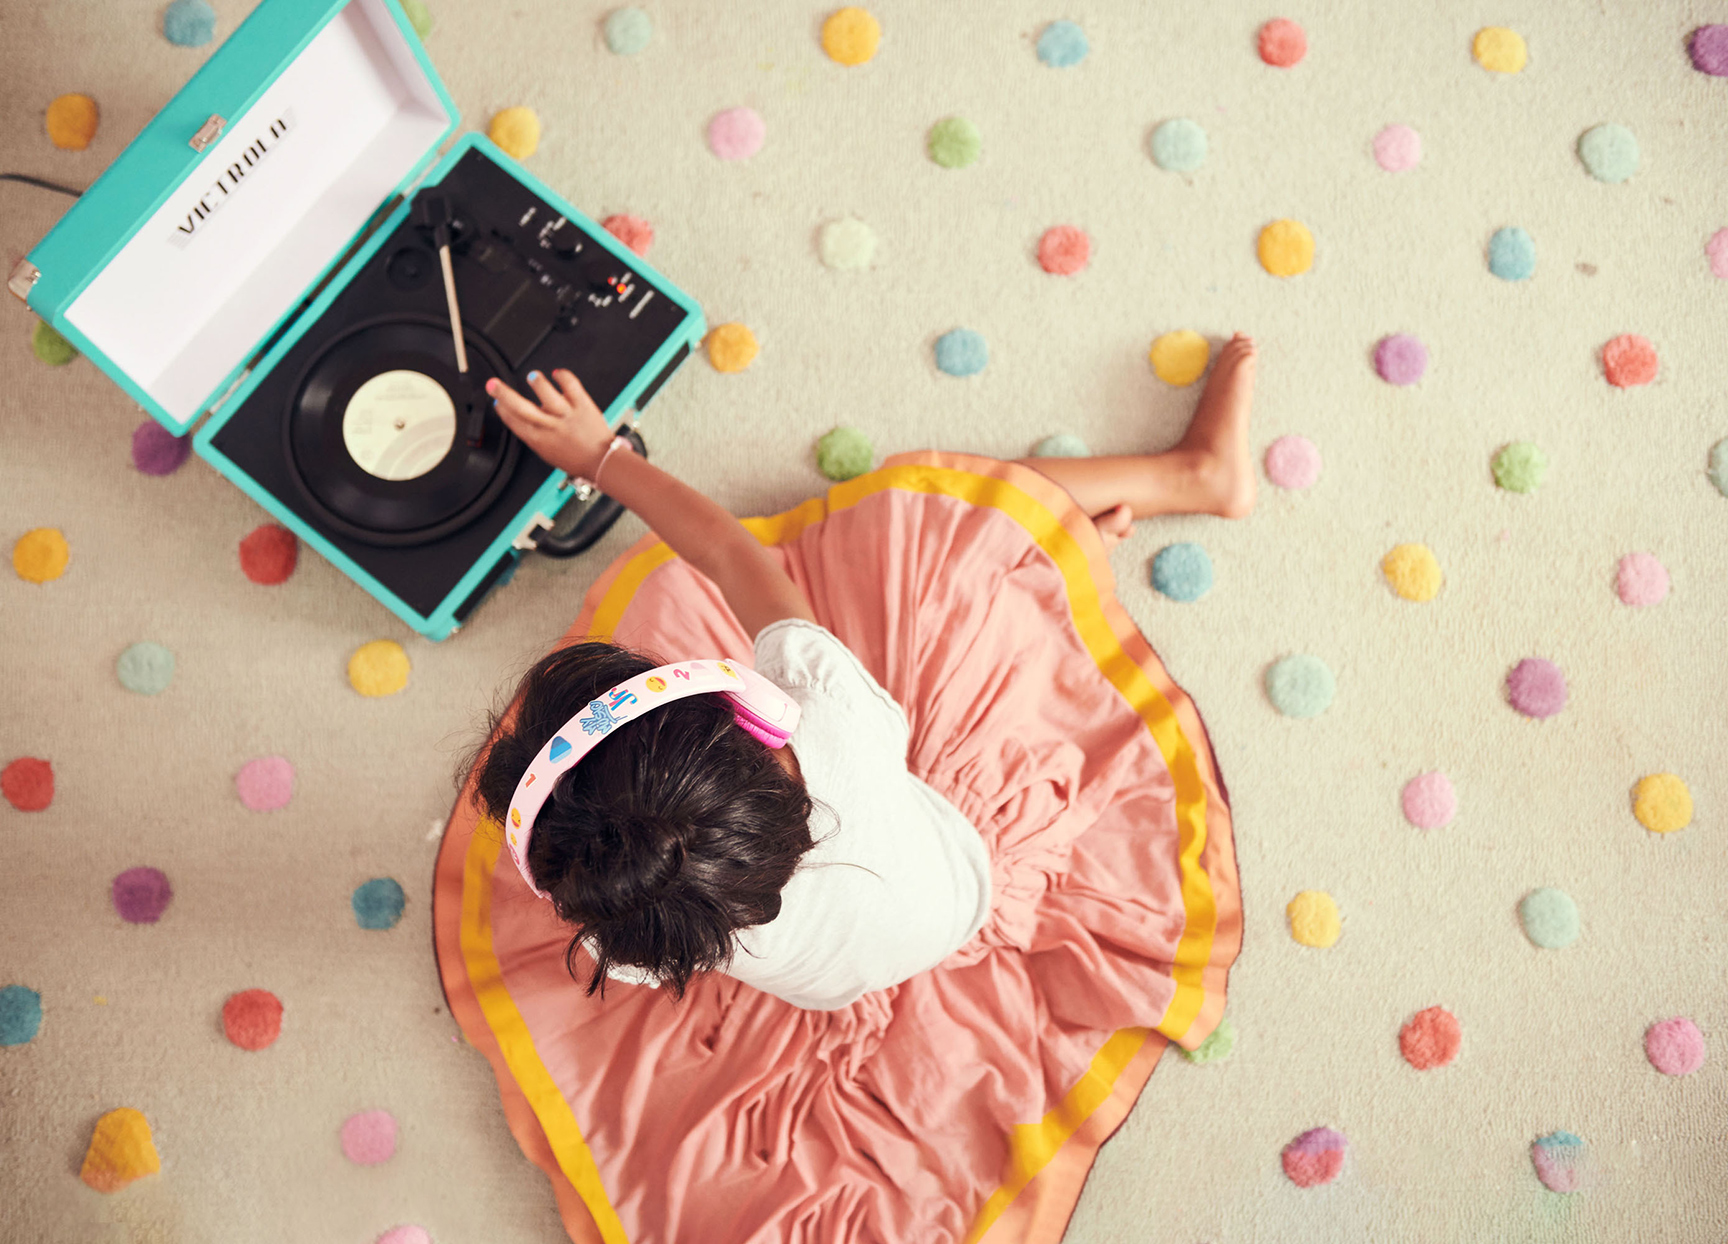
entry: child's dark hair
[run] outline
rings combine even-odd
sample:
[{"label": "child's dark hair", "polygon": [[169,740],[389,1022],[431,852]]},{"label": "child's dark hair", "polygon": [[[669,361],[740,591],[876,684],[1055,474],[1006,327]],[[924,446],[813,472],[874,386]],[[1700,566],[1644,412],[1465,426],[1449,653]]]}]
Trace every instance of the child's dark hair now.
[{"label": "child's dark hair", "polygon": [[[719,695],[696,695],[668,704],[617,728],[560,779],[535,820],[527,862],[539,888],[549,892],[559,917],[577,927],[565,957],[573,979],[576,949],[586,940],[598,959],[586,993],[602,992],[608,966],[629,965],[652,972],[680,1000],[695,973],[726,967],[734,953],[733,932],[773,920],[780,912],[780,893],[813,843],[808,825],[814,806],[802,780],[786,771],[771,750],[736,724],[732,706]],[[463,764],[459,781],[474,775],[480,808],[502,826],[517,784],[538,750],[577,712],[611,688],[662,663],[640,652],[603,642],[584,642],[553,651],[527,671],[513,698],[518,714],[507,728],[501,712],[492,712],[485,742]]]}]

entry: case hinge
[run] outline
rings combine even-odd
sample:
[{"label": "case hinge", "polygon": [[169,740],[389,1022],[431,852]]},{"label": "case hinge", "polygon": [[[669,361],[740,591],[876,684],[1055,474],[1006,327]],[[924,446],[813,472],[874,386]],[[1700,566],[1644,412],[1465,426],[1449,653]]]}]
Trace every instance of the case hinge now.
[{"label": "case hinge", "polygon": [[40,270],[26,259],[21,259],[12,267],[8,280],[8,290],[27,304],[29,295],[40,276]]},{"label": "case hinge", "polygon": [[194,151],[202,153],[218,138],[226,123],[224,118],[213,113],[189,140],[189,144]]}]

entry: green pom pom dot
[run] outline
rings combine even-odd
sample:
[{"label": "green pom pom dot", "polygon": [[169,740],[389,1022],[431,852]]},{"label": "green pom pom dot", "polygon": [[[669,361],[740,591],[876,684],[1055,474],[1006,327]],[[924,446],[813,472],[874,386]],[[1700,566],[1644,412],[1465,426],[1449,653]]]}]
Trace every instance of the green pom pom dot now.
[{"label": "green pom pom dot", "polygon": [[1046,437],[1038,442],[1031,451],[1032,457],[1091,457],[1091,452],[1085,441],[1074,433],[1058,433]]},{"label": "green pom pom dot", "polygon": [[400,0],[405,13],[420,39],[424,40],[429,36],[433,28],[433,18],[424,0]]},{"label": "green pom pom dot", "polygon": [[38,321],[34,328],[32,336],[32,350],[38,360],[51,366],[65,365],[78,357],[78,351],[71,343],[46,322]]},{"label": "green pom pom dot", "polygon": [[1279,712],[1289,717],[1306,718],[1317,716],[1328,708],[1335,696],[1335,678],[1329,667],[1318,658],[1307,654],[1296,654],[1280,660],[1268,668],[1265,677],[1265,686],[1268,697]]},{"label": "green pom pom dot", "polygon": [[1565,947],[1577,939],[1580,931],[1579,912],[1573,899],[1563,891],[1548,886],[1531,892],[1520,903],[1519,912],[1526,936],[1538,947],[1552,949]]},{"label": "green pom pom dot", "polygon": [[1728,437],[1715,444],[1710,452],[1708,463],[1708,476],[1715,487],[1724,497],[1728,497]]},{"label": "green pom pom dot", "polygon": [[1228,1017],[1222,1017],[1213,1031],[1197,1048],[1191,1051],[1183,1049],[1182,1054],[1190,1063],[1201,1064],[1223,1061],[1232,1053],[1235,1039],[1234,1027]]},{"label": "green pom pom dot", "polygon": [[927,150],[930,158],[941,167],[953,169],[966,167],[977,161],[981,152],[981,135],[975,123],[961,117],[950,117],[936,123],[927,134]]},{"label": "green pom pom dot", "polygon": [[835,428],[820,438],[817,444],[817,465],[822,474],[831,480],[844,481],[868,472],[873,466],[874,450],[871,442],[864,432],[854,427],[841,426]]},{"label": "green pom pom dot", "polygon": [[603,27],[604,38],[609,50],[615,54],[625,56],[634,55],[645,49],[651,40],[653,28],[649,14],[640,8],[627,7],[615,10],[606,17]]},{"label": "green pom pom dot", "polygon": [[400,919],[405,906],[405,894],[399,883],[392,878],[374,878],[356,888],[351,898],[351,906],[361,929],[384,930],[394,927]]},{"label": "green pom pom dot", "polygon": [[1617,124],[1603,124],[1591,128],[1580,137],[1577,148],[1579,157],[1592,176],[1606,183],[1620,183],[1630,178],[1637,170],[1640,155],[1638,143],[1631,131]]},{"label": "green pom pom dot", "polygon": [[1162,169],[1175,172],[1191,172],[1201,167],[1208,153],[1208,141],[1205,131],[1195,122],[1186,118],[1175,118],[1161,123],[1152,133],[1150,145],[1153,161]]},{"label": "green pom pom dot", "polygon": [[1496,453],[1492,461],[1492,472],[1497,485],[1504,490],[1521,494],[1532,493],[1545,481],[1549,466],[1549,460],[1542,450],[1532,442],[1515,442],[1505,446]]},{"label": "green pom pom dot", "polygon": [[156,695],[166,689],[172,678],[175,667],[175,656],[170,650],[154,642],[142,641],[131,645],[122,652],[116,663],[118,679],[126,689],[142,695]]}]

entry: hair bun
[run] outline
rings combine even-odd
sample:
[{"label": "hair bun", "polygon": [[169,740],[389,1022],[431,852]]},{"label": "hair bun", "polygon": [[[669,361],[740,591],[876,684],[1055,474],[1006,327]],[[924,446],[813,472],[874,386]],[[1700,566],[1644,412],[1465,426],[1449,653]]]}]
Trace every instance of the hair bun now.
[{"label": "hair bun", "polygon": [[652,814],[627,814],[613,820],[578,851],[577,859],[553,897],[563,900],[587,923],[604,924],[631,918],[666,893],[681,875],[687,853],[679,825]]}]

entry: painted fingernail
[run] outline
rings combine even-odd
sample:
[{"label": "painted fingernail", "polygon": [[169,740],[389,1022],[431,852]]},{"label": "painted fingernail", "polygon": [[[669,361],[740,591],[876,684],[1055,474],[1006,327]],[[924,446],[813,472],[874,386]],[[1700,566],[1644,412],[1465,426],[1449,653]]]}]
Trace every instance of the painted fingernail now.
[{"label": "painted fingernail", "polygon": [[538,380],[542,378],[541,373],[537,370],[528,372],[527,379],[531,382]]},{"label": "painted fingernail", "polygon": [[487,379],[484,387],[486,392],[490,395],[496,394],[499,384],[497,378]]}]

